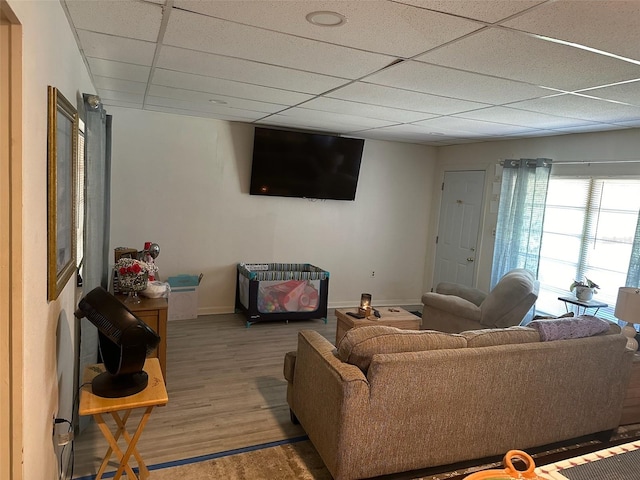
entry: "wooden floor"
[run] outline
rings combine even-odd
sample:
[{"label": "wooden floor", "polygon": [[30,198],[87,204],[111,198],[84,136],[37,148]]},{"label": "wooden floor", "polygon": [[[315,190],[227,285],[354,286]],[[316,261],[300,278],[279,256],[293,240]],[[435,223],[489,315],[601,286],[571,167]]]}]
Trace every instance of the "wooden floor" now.
[{"label": "wooden floor", "polygon": [[[169,404],[154,410],[138,444],[138,448],[147,465],[179,460],[304,435],[304,430],[290,422],[286,396],[286,382],[283,376],[283,361],[285,352],[296,349],[298,330],[310,329],[318,331],[333,343],[335,339],[336,317],[330,314],[327,324],[320,320],[257,323],[246,329],[245,317],[239,314],[202,316],[197,319],[168,322],[167,383]],[[74,478],[96,473],[108,445],[94,422],[75,439],[75,455]],[[127,426],[135,426],[139,417],[133,415]],[[115,470],[117,463],[112,463],[106,471]]]}]

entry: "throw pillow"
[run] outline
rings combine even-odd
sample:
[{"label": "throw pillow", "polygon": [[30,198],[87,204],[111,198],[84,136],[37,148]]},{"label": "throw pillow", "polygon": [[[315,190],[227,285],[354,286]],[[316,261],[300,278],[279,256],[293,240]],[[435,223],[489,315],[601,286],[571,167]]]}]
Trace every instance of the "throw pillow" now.
[{"label": "throw pillow", "polygon": [[610,322],[594,316],[585,315],[569,318],[563,318],[548,320],[535,320],[529,323],[527,326],[535,329],[539,332],[541,341],[551,341],[592,336],[608,332],[610,328]]},{"label": "throw pillow", "polygon": [[428,330],[403,330],[393,327],[376,325],[355,328],[348,330],[339,343],[337,350],[337,356],[344,362],[358,366],[361,370],[366,371],[370,365],[373,355],[383,353],[383,354],[455,348],[464,348],[467,342],[464,336]]}]

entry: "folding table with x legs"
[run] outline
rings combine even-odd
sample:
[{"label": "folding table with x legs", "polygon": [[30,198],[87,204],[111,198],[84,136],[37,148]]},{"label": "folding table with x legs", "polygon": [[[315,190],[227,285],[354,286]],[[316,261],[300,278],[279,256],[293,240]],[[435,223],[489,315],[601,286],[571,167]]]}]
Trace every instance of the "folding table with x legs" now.
[{"label": "folding table with x legs", "polygon": [[[144,369],[149,378],[147,387],[137,394],[116,398],[107,398],[94,395],[91,388],[91,380],[96,376],[104,371],[104,364],[89,365],[85,370],[83,376],[83,385],[80,397],[79,414],[93,416],[109,445],[95,479],[101,479],[111,458],[114,454],[120,463],[114,477],[115,480],[120,479],[125,472],[129,479],[136,479],[143,480],[149,478],[149,471],[136,447],[138,441],[154,407],[168,404],[168,397],[158,358],[148,358],[145,363]],[[138,408],[145,409],[132,436],[126,427],[132,411]],[[138,463],[139,476],[136,475],[129,463],[132,455]],[[115,426],[109,426],[105,420],[103,414],[110,414],[115,422]],[[127,443],[124,452],[117,443],[121,437]],[[115,428],[113,434],[111,428]]]}]

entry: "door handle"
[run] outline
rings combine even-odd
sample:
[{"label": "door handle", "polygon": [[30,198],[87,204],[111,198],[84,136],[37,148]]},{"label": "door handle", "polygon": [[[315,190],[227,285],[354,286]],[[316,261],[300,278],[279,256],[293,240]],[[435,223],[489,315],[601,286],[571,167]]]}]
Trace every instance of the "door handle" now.
[{"label": "door handle", "polygon": [[468,257],[467,260],[469,262],[474,262],[474,258],[470,257]]}]

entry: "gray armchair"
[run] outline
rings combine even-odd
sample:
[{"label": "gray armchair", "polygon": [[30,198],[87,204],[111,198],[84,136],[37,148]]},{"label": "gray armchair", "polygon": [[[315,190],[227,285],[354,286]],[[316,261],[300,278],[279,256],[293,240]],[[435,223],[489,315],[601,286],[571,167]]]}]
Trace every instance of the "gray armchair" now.
[{"label": "gray armchair", "polygon": [[451,283],[442,282],[437,285],[436,292],[425,293],[421,298],[424,305],[422,319],[422,329],[428,329],[451,333],[459,333],[463,331],[487,328],[501,328],[518,325],[536,301],[539,293],[539,283],[530,271],[523,269],[514,269],[503,276],[490,293],[485,293],[477,289]]}]

